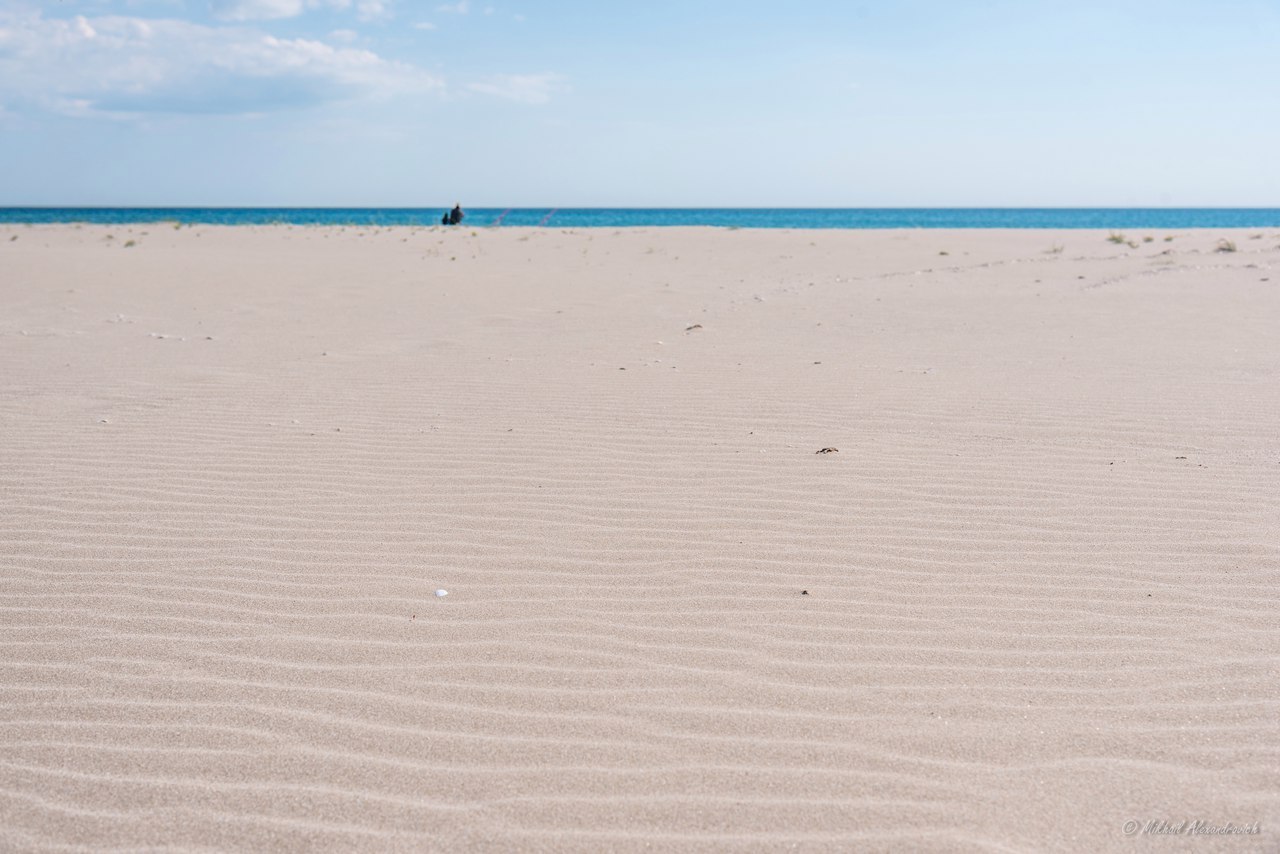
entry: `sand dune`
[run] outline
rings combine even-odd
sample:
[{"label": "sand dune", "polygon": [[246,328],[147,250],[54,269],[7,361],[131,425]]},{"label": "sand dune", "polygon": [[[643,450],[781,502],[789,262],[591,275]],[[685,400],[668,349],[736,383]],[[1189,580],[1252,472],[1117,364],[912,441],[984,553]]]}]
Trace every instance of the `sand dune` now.
[{"label": "sand dune", "polygon": [[[1114,245],[1100,232],[769,232],[692,229],[612,231],[154,227],[0,227],[0,848],[7,850],[864,851],[1280,851],[1280,233],[1176,232]],[[1154,834],[1148,822],[1259,825],[1253,835]]]}]

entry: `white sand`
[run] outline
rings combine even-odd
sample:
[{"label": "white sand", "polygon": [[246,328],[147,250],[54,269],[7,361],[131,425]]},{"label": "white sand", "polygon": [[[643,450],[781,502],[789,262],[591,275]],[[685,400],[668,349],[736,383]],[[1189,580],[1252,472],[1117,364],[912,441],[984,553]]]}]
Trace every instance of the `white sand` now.
[{"label": "white sand", "polygon": [[[0,228],[0,849],[576,851],[1280,851],[1280,233],[1131,231],[1135,249],[1095,232],[348,229],[150,226]],[[1127,820],[1261,824],[1251,837],[1125,836]]]}]

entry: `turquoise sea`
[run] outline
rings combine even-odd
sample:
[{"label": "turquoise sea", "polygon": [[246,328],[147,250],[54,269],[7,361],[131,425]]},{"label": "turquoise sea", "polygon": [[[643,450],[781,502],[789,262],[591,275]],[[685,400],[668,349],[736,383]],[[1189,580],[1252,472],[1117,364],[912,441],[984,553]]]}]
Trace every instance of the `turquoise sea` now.
[{"label": "turquoise sea", "polygon": [[[466,227],[541,226],[557,228],[704,226],[731,228],[809,228],[838,229],[911,228],[1004,228],[1101,229],[1269,228],[1280,227],[1280,208],[778,208],[479,208],[467,210]],[[231,225],[264,224],[391,226],[400,225],[437,225],[447,207],[429,208],[170,208],[0,207],[0,223],[78,223],[119,224],[173,221],[189,224]]]}]

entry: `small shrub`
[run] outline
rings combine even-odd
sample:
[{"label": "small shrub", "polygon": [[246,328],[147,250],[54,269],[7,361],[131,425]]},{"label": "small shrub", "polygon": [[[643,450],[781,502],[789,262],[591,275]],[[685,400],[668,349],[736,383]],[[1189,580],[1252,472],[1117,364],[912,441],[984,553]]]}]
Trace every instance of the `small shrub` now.
[{"label": "small shrub", "polygon": [[1148,235],[1143,237],[1143,242],[1146,243],[1150,243],[1154,241],[1153,237]]},{"label": "small shrub", "polygon": [[1110,242],[1114,244],[1124,244],[1126,240],[1125,236],[1121,233],[1117,232],[1112,232],[1107,239]]},{"label": "small shrub", "polygon": [[132,240],[128,240],[124,245],[124,248],[128,248],[136,246],[136,241]]}]

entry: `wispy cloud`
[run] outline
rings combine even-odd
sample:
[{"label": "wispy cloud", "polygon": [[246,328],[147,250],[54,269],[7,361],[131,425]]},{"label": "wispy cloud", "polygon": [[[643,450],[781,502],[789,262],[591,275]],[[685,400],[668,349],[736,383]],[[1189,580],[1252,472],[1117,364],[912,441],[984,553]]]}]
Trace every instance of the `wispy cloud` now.
[{"label": "wispy cloud", "polygon": [[352,0],[209,0],[210,9],[213,15],[221,20],[236,21],[268,20],[294,17],[310,9],[324,8],[337,9],[348,9],[352,4]]},{"label": "wispy cloud", "polygon": [[563,86],[564,78],[557,73],[545,72],[536,74],[514,74],[494,75],[467,85],[468,89],[474,92],[533,105],[545,104],[551,100],[552,94]]},{"label": "wispy cloud", "polygon": [[236,22],[290,18],[298,16],[307,11],[319,9],[341,10],[354,9],[358,18],[363,21],[383,20],[391,17],[393,0],[209,0],[210,9],[215,18]]},{"label": "wispy cloud", "polygon": [[460,1],[452,4],[444,4],[436,6],[436,11],[448,14],[466,15],[469,11],[470,4],[469,0],[458,0]]},{"label": "wispy cloud", "polygon": [[385,59],[372,52],[310,39],[281,39],[245,26],[207,26],[183,21],[112,16],[90,18],[46,19],[38,13],[0,13],[0,100],[14,110],[55,112],[72,115],[128,116],[149,113],[245,114],[310,106],[342,100],[424,93],[442,89],[443,81],[417,67]]},{"label": "wispy cloud", "polygon": [[213,15],[221,20],[234,21],[266,20],[292,17],[301,14],[304,8],[304,0],[210,0],[210,8]]},{"label": "wispy cloud", "polygon": [[386,19],[392,16],[391,0],[357,0],[356,8],[357,16],[361,21],[377,21]]},{"label": "wispy cloud", "polygon": [[425,21],[421,21],[413,24],[413,28],[416,29],[426,31],[432,31],[438,29],[437,25],[431,22]]}]

